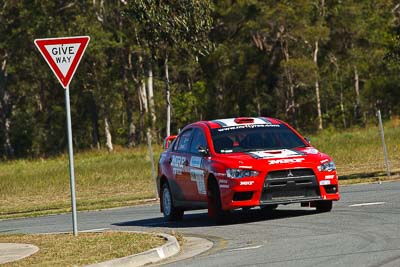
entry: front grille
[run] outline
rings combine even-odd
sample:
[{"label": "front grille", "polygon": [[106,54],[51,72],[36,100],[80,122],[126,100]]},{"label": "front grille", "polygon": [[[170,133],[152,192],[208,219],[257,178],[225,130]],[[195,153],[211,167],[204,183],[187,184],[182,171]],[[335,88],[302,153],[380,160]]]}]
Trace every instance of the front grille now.
[{"label": "front grille", "polygon": [[291,169],[289,170],[282,170],[269,172],[266,178],[265,178],[263,190],[260,201],[262,203],[274,203],[278,202],[283,203],[300,202],[304,200],[315,199],[319,198],[320,194],[318,183],[315,175],[312,169]]},{"label": "front grille", "polygon": [[253,196],[253,192],[251,191],[247,191],[245,192],[237,192],[234,194],[233,201],[245,201],[250,200]]}]

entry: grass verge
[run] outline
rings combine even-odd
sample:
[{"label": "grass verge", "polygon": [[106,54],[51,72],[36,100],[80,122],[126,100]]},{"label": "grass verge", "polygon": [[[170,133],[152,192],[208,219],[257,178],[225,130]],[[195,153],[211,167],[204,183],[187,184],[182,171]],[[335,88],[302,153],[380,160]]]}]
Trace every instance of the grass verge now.
[{"label": "grass verge", "polygon": [[166,242],[163,238],[151,234],[124,232],[104,232],[102,233],[79,233],[78,237],[75,237],[71,234],[59,234],[15,235],[0,235],[0,243],[19,243],[32,244],[39,247],[39,251],[31,256],[15,262],[5,264],[2,266],[13,266],[17,267],[32,266],[82,266],[90,264],[97,263],[138,253],[160,246]]},{"label": "grass verge", "polygon": [[[145,199],[155,198],[155,191],[154,180],[151,174],[151,163],[148,154],[147,147],[140,147],[131,150],[125,149],[112,153],[104,151],[94,151],[82,152],[75,155],[75,174],[77,205],[78,211],[91,210],[132,205],[140,203]],[[0,219],[23,217],[66,212],[70,212],[70,191],[68,167],[68,156],[64,155],[56,158],[45,159],[8,161],[0,164]],[[155,161],[157,161],[161,148],[155,150]]]}]

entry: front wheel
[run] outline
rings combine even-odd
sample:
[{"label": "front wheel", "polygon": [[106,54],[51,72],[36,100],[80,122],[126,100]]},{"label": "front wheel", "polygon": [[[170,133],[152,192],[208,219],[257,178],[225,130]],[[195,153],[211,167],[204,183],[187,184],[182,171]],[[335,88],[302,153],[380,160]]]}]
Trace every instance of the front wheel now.
[{"label": "front wheel", "polygon": [[210,185],[209,193],[210,203],[212,206],[214,219],[217,225],[218,224],[219,225],[228,223],[230,214],[230,212],[222,209],[221,197],[220,194],[219,187],[216,181],[213,181]]},{"label": "front wheel", "polygon": [[163,214],[165,218],[169,221],[177,221],[182,220],[184,212],[184,211],[175,207],[173,201],[172,195],[169,187],[167,183],[164,183],[162,187],[162,196]]},{"label": "front wheel", "polygon": [[316,208],[317,212],[330,212],[332,209],[333,205],[333,201],[331,200],[327,200],[323,201],[320,201],[316,202]]}]

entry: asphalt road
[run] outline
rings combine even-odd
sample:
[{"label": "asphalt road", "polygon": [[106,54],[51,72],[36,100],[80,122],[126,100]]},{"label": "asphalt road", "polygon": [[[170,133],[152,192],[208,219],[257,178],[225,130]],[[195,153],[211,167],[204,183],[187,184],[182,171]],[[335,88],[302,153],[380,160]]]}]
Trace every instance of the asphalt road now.
[{"label": "asphalt road", "polygon": [[[320,214],[309,208],[301,208],[297,205],[280,206],[277,210],[265,215],[258,209],[235,213],[235,217],[231,224],[222,226],[215,226],[208,218],[205,210],[185,214],[183,221],[178,223],[166,223],[162,218],[157,204],[128,208],[114,209],[95,212],[78,212],[78,231],[98,229],[129,230],[160,231],[169,233],[173,231],[191,235],[207,237],[216,243],[211,251],[193,258],[171,264],[169,266],[316,266],[400,266],[400,182],[389,182],[380,184],[370,184],[341,187],[341,201],[335,202],[332,212]],[[70,214],[34,218],[0,221],[0,233],[35,233],[72,231],[72,220]]]}]

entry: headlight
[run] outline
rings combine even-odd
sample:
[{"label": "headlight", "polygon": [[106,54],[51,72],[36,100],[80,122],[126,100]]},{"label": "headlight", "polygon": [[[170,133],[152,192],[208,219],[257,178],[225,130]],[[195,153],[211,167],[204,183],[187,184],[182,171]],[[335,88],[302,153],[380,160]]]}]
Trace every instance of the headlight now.
[{"label": "headlight", "polygon": [[228,178],[237,178],[252,177],[260,175],[258,171],[242,169],[227,169],[226,172]]},{"label": "headlight", "polygon": [[318,166],[318,170],[321,172],[328,172],[336,170],[336,166],[334,162],[332,161],[328,161],[330,162],[327,162]]}]

